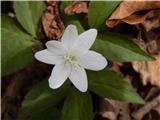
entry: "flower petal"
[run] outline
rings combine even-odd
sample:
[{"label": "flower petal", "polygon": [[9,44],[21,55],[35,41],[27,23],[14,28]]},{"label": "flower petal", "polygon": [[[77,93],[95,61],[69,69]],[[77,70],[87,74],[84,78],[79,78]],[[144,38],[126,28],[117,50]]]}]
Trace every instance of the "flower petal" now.
[{"label": "flower petal", "polygon": [[49,50],[53,52],[54,54],[59,55],[64,55],[67,51],[67,49],[63,46],[62,42],[57,41],[53,40],[49,41],[46,43],[46,45],[48,49]]},{"label": "flower petal", "polygon": [[78,34],[77,29],[75,25],[68,25],[64,32],[64,33],[61,39],[62,43],[68,48],[70,48],[70,47],[77,38],[78,40]]},{"label": "flower petal", "polygon": [[61,86],[69,76],[69,75],[71,71],[71,67],[70,63],[66,62],[64,62],[60,64],[56,64],[52,71],[52,73],[49,79],[49,84],[50,88],[55,89]]},{"label": "flower petal", "polygon": [[86,92],[88,88],[88,84],[86,72],[84,69],[85,68],[79,67],[74,68],[76,67],[72,67],[71,73],[69,77],[69,78],[76,88],[80,90],[82,92]]},{"label": "flower petal", "polygon": [[89,51],[83,55],[79,62],[80,65],[85,68],[91,70],[95,70],[96,71],[104,69],[107,65],[108,63],[106,59],[104,58],[106,57],[104,57],[100,54],[96,52],[92,51]]},{"label": "flower petal", "polygon": [[57,56],[52,53],[49,51],[47,50],[49,49],[44,49],[46,50],[42,50],[40,51],[35,53],[35,55],[34,55],[36,59],[40,61],[48,64],[53,64],[51,65],[58,63],[56,62],[62,61],[62,57]]},{"label": "flower petal", "polygon": [[84,51],[85,50],[91,49],[90,48],[93,44],[96,38],[97,34],[97,30],[95,29],[88,29],[90,30],[86,31],[79,35],[78,39],[75,44],[77,45],[75,45],[77,49],[77,47]]}]

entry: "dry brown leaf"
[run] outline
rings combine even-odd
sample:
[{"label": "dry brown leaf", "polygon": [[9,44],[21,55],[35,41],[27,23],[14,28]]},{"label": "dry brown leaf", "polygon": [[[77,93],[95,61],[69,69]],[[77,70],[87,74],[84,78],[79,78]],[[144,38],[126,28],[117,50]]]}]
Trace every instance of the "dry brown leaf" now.
[{"label": "dry brown leaf", "polygon": [[123,65],[123,63],[119,62],[117,62],[113,61],[111,66],[110,69],[118,73],[122,73],[120,71],[120,69]]},{"label": "dry brown leaf", "polygon": [[142,15],[134,14],[129,16],[123,19],[121,19],[121,21],[116,22],[118,23],[114,23],[115,25],[121,22],[124,22],[132,25],[139,24],[141,23],[143,27],[144,27],[146,31],[149,31],[156,28],[160,27],[160,10],[152,10],[148,12],[144,15]]},{"label": "dry brown leaf", "polygon": [[157,111],[160,116],[160,103],[154,108],[153,109]]},{"label": "dry brown leaf", "polygon": [[116,120],[117,116],[117,113],[116,113],[114,108],[112,104],[106,99],[105,98],[101,98],[100,101],[100,107],[99,114],[100,114],[105,118],[107,118],[111,120]]},{"label": "dry brown leaf", "polygon": [[154,29],[160,27],[160,10],[156,10],[152,11],[148,14],[147,15],[145,19],[141,24],[142,24],[146,31],[149,31]]},{"label": "dry brown leaf", "polygon": [[130,111],[129,108],[128,103],[118,101],[114,100],[111,100],[107,98],[101,98],[100,105],[100,114],[105,118],[106,118],[110,120],[129,120],[131,119],[129,115]]},{"label": "dry brown leaf", "polygon": [[113,27],[122,22],[125,22],[129,24],[137,24],[142,23],[142,24],[146,30],[147,31],[151,30],[160,26],[160,17],[159,19],[160,14],[159,10],[150,11],[143,15],[141,15],[137,12],[147,10],[151,10],[155,9],[160,8],[160,1],[123,1],[120,5],[111,16],[106,22],[106,25],[109,27]]},{"label": "dry brown leaf", "polygon": [[65,8],[65,13],[69,15],[71,15],[75,13],[79,14],[80,13],[88,13],[87,2],[88,1],[74,1],[72,4]]},{"label": "dry brown leaf", "polygon": [[153,1],[149,0],[143,1],[136,0],[138,1],[134,0],[136,1],[130,1],[126,0],[128,1],[123,1],[119,6],[114,12],[109,19],[111,20],[112,19],[122,19],[127,17],[136,12],[144,10],[147,10],[160,8],[160,1]]},{"label": "dry brown leaf", "polygon": [[160,92],[160,88],[156,86],[154,86],[150,88],[148,92],[147,90],[147,94],[144,98],[145,101],[149,101],[153,99],[157,96],[158,96]]},{"label": "dry brown leaf", "polygon": [[160,95],[158,95],[158,96],[153,99],[153,100],[148,102],[143,106],[136,111],[133,112],[132,115],[136,120],[142,120],[143,117],[153,109],[160,105]]},{"label": "dry brown leaf", "polygon": [[64,25],[61,18],[60,19],[59,8],[59,2],[57,1],[48,1],[46,2],[47,4],[48,5],[44,15],[43,14],[42,21],[43,26],[46,36],[50,39],[57,39],[61,38],[62,35],[64,31]]},{"label": "dry brown leaf", "polygon": [[153,85],[159,86],[160,88],[160,45],[159,40],[160,42],[159,36],[156,35],[156,38],[154,35],[156,34],[152,34],[152,32],[148,32],[148,38],[150,38],[150,42],[146,43],[141,39],[135,40],[134,38],[134,40],[144,51],[148,51],[153,57],[155,57],[156,60],[154,61],[138,61],[132,62],[132,65],[135,71],[138,71],[136,72],[140,73],[141,78],[143,85],[147,85],[145,84],[150,83]]},{"label": "dry brown leaf", "polygon": [[[138,24],[142,24],[142,25],[146,31],[149,31],[154,29],[160,27],[160,10],[154,10],[150,11],[144,15],[140,15],[136,14],[131,15],[125,18],[118,22],[124,21],[123,22],[133,25]],[[118,23],[119,22],[115,23],[118,24]]]},{"label": "dry brown leaf", "polygon": [[143,85],[146,85],[148,82],[152,84],[153,85],[159,86],[160,88],[160,52],[158,55],[154,55],[154,57],[157,59],[154,61],[143,61],[141,62],[137,61],[132,63],[133,68],[138,72],[140,73],[142,80]]},{"label": "dry brown leaf", "polygon": [[150,41],[152,42],[146,43],[146,48],[149,53],[154,54],[159,54],[160,52],[160,44],[159,43],[160,39],[158,37],[154,39],[157,39],[155,40]]}]

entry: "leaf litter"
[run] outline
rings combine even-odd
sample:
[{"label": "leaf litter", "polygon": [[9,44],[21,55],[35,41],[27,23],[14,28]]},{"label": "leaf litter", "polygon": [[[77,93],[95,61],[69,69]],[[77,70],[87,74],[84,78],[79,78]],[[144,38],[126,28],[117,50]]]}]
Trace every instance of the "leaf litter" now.
[{"label": "leaf litter", "polygon": [[[144,69],[138,68],[135,69],[134,63],[128,66],[128,63],[120,63],[114,62],[111,69],[116,71],[120,73],[124,78],[126,78],[129,83],[133,85],[138,92],[144,98],[147,103],[142,106],[138,105],[121,102],[105,98],[101,98],[99,102],[101,108],[97,111],[103,118],[107,118],[110,120],[128,120],[132,119],[133,116],[135,120],[140,120],[144,119],[148,114],[151,117],[147,120],[152,120],[155,116],[150,112],[155,109],[160,116],[159,108],[160,110],[159,97],[160,89],[154,85],[158,85],[160,80],[158,80],[159,76],[159,62],[160,60],[158,51],[160,47],[159,40],[156,39],[156,44],[153,39],[149,42],[142,37],[143,46],[144,44],[143,49],[152,53],[155,57],[157,61],[148,62],[144,64],[140,65]],[[134,2],[134,4],[129,1],[124,1],[120,5],[106,22],[107,27],[113,27],[117,25],[122,22],[130,24],[137,28],[136,24],[140,24],[144,27],[145,31],[153,31],[155,29],[159,26],[158,22],[159,18],[159,14],[160,2],[158,1],[144,1]],[[59,6],[60,2],[56,1],[46,1],[47,9],[43,16],[42,21],[43,28],[46,35],[48,39],[60,39],[64,31],[64,26],[62,18],[60,16]],[[75,1],[70,5],[65,8],[65,13],[69,15],[76,13],[77,14],[83,13],[87,14],[88,10],[87,2]],[[9,108],[3,113],[16,113],[17,107],[14,110],[14,106],[9,102],[2,105]],[[39,67],[43,71],[48,69],[48,67]],[[7,90],[3,94],[2,99],[8,94]],[[148,38],[150,37],[146,35],[149,33],[145,32],[144,36]],[[14,82],[13,82],[7,87],[14,86]],[[16,97],[19,92],[10,96]],[[148,76],[148,79],[144,79],[143,75],[144,76]],[[29,69],[28,74],[33,70]],[[146,11],[141,15],[141,11]],[[35,79],[35,76],[31,77],[31,79]],[[15,75],[12,79],[16,79]],[[21,77],[18,81],[22,81]],[[28,85],[23,87],[28,88]],[[10,111],[11,108],[15,111]],[[137,73],[141,74],[139,77]],[[139,28],[137,31],[140,32]],[[144,84],[141,84],[141,80],[142,82]],[[22,86],[20,85],[19,89]],[[23,73],[21,76],[23,77]],[[147,75],[146,72],[144,72],[147,71]],[[32,87],[32,85],[29,86]],[[6,88],[9,89],[11,88]],[[132,117],[131,116],[132,113]]]},{"label": "leaf litter", "polygon": [[73,1],[71,5],[67,6],[65,9],[65,13],[68,15],[73,15],[74,13],[78,14],[83,13],[88,13],[88,9],[87,4],[89,2],[85,1]]},{"label": "leaf litter", "polygon": [[47,7],[47,8],[42,18],[42,23],[44,31],[46,35],[49,39],[53,39],[55,40],[60,39],[64,31],[64,27],[65,28],[62,20],[60,16],[59,5],[60,2],[56,1],[46,1]]},{"label": "leaf litter", "polygon": [[106,25],[111,28],[114,27],[119,24],[123,22],[133,25],[140,24],[144,27],[146,31],[149,31],[156,28],[160,27],[160,1],[149,1],[145,0],[147,1],[123,1],[106,22]]}]

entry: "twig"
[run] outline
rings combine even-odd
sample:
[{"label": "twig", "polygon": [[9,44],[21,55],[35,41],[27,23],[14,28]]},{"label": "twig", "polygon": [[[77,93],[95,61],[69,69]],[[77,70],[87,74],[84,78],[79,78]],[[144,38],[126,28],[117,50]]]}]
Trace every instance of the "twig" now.
[{"label": "twig", "polygon": [[151,101],[147,103],[142,107],[133,113],[132,114],[133,117],[137,120],[141,120],[144,116],[145,115],[152,109],[160,104],[160,95],[159,95]]}]

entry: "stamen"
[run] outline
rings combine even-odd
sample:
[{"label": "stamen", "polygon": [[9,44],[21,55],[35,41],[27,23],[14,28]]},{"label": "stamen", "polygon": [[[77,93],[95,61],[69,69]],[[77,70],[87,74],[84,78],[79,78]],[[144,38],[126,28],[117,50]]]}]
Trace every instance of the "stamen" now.
[{"label": "stamen", "polygon": [[67,59],[70,63],[71,62],[77,61],[77,57],[76,56],[72,54],[68,54],[66,57],[66,61]]}]

